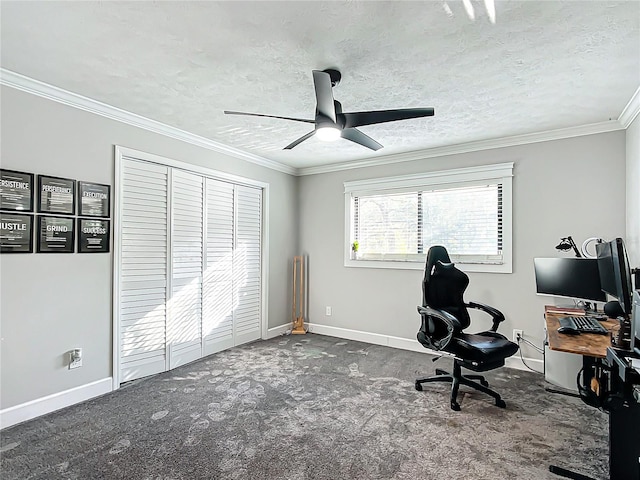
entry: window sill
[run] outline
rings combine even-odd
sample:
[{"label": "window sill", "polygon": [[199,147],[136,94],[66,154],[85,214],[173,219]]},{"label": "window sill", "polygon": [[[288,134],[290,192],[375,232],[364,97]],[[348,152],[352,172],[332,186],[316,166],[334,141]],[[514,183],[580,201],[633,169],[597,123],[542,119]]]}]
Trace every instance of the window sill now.
[{"label": "window sill", "polygon": [[[425,266],[424,262],[389,261],[365,260],[345,259],[344,266],[351,268],[372,268],[385,269],[408,270],[424,270]],[[511,264],[507,263],[501,264],[455,263],[456,267],[465,272],[503,273],[512,273],[512,269]]]}]

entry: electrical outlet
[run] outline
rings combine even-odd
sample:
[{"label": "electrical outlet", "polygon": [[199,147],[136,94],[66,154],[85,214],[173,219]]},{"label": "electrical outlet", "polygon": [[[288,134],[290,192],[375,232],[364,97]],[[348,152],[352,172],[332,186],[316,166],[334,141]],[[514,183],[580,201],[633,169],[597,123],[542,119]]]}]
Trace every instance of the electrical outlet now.
[{"label": "electrical outlet", "polygon": [[77,348],[72,350],[69,352],[69,369],[73,369],[78,368],[82,366],[82,350],[81,348]]},{"label": "electrical outlet", "polygon": [[331,316],[332,314],[332,307],[330,306],[326,306],[326,308],[325,315],[327,316]]},{"label": "electrical outlet", "polygon": [[523,334],[524,334],[523,330],[519,329],[513,329],[513,334],[512,341],[515,343],[519,343],[518,341],[518,337],[523,338]]}]

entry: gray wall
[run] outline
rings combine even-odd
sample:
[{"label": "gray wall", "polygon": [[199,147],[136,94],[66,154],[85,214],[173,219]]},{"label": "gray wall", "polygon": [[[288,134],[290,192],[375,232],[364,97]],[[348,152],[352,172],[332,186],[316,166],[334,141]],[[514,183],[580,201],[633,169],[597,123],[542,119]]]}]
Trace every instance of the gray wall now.
[{"label": "gray wall", "polygon": [[[554,298],[536,296],[532,258],[542,256],[572,256],[554,249],[560,238],[571,235],[580,246],[588,237],[597,236],[607,239],[625,235],[625,131],[609,133],[395,164],[306,176],[300,178],[300,245],[309,257],[309,321],[313,323],[410,339],[414,339],[420,322],[415,307],[421,302],[421,271],[343,267],[344,213],[343,181],[355,180],[514,161],[513,198],[514,203],[513,236],[513,274],[471,273],[466,298],[494,305],[505,313],[507,320],[499,330],[510,337],[513,328],[523,329],[526,336],[540,346],[543,338],[543,305],[554,302]],[[474,323],[478,330],[489,327],[489,321]],[[524,354],[532,358],[540,358],[535,352],[525,349]],[[332,306],[332,316],[325,316],[325,306]]]},{"label": "gray wall", "polygon": [[626,246],[628,251],[629,259],[631,268],[640,267],[640,115],[638,115],[626,131],[626,159],[627,179],[626,186],[627,226]]},{"label": "gray wall", "polygon": [[[25,254],[0,256],[0,363],[0,410],[108,377],[112,372],[112,254]],[[297,252],[297,179],[292,176],[176,140],[2,86],[2,104],[1,131],[2,151],[1,164],[4,168],[114,185],[114,145],[120,145],[217,170],[270,183],[270,206],[269,327],[278,326],[290,321],[290,260]],[[83,348],[83,368],[66,370],[64,353],[75,347]]]}]

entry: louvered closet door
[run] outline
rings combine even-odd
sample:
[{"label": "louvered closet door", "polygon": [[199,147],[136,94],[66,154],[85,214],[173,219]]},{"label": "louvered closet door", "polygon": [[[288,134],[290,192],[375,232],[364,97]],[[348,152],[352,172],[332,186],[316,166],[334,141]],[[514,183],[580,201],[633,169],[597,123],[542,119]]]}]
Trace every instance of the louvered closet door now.
[{"label": "louvered closet door", "polygon": [[173,168],[171,176],[171,185],[172,228],[170,241],[171,249],[171,297],[168,304],[167,341],[170,354],[170,370],[202,357],[202,328],[201,315],[203,248],[203,177]]},{"label": "louvered closet door", "polygon": [[120,382],[130,380],[161,372],[166,370],[166,340],[165,336],[167,272],[167,181],[168,171],[166,167],[125,159],[122,164],[121,185],[121,219],[120,223],[121,255],[119,296],[120,344]]},{"label": "louvered closet door", "polygon": [[236,232],[233,271],[234,289],[234,336],[236,345],[259,339],[261,335],[261,233],[262,206],[262,190],[244,186],[236,186]]},{"label": "louvered closet door", "polygon": [[203,341],[204,355],[208,355],[234,346],[233,329],[233,248],[234,222],[234,188],[233,184],[206,178],[206,258],[203,287]]}]

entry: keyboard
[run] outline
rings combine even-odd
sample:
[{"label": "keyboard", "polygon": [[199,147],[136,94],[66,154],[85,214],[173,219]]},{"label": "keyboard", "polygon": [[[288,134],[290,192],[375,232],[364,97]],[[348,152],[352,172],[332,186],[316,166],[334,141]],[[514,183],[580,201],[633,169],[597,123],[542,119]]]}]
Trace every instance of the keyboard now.
[{"label": "keyboard", "polygon": [[597,318],[598,317],[584,316],[569,316],[559,318],[560,327],[566,327],[582,333],[607,334],[609,333],[607,329],[601,325]]}]

